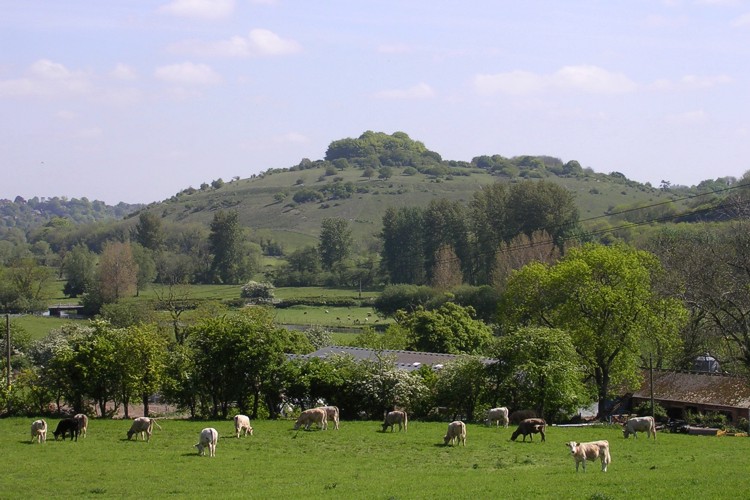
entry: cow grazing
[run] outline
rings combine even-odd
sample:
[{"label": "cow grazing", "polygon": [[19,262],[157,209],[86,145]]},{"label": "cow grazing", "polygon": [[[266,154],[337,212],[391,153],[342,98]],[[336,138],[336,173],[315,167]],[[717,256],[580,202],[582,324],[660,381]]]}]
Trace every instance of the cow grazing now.
[{"label": "cow grazing", "polygon": [[458,445],[459,440],[465,447],[466,443],[466,427],[463,421],[454,421],[449,424],[446,435],[444,437],[444,444],[447,446],[450,441],[452,446]]},{"label": "cow grazing", "polygon": [[239,414],[234,416],[234,422],[236,437],[239,438],[242,432],[245,437],[249,433],[252,437],[253,433],[253,429],[250,424],[250,420],[248,416]]},{"label": "cow grazing", "polygon": [[333,421],[335,430],[339,430],[339,411],[338,407],[334,406],[323,406],[319,407],[325,411],[326,411],[328,421]]},{"label": "cow grazing", "polygon": [[579,464],[583,464],[583,471],[586,472],[586,460],[594,461],[598,458],[601,458],[602,472],[606,472],[608,465],[611,461],[608,441],[604,440],[594,442],[580,443],[572,441],[565,444],[570,450],[576,464],[576,472],[578,472]]},{"label": "cow grazing", "polygon": [[514,442],[519,435],[523,435],[523,439],[524,443],[527,435],[529,435],[532,442],[533,440],[533,434],[537,433],[541,434],[541,441],[545,442],[545,436],[546,422],[540,418],[529,418],[521,421],[517,429],[513,433],[510,439]]},{"label": "cow grazing", "polygon": [[212,428],[204,428],[201,432],[199,438],[199,443],[193,446],[198,449],[198,455],[200,456],[205,455],[205,449],[208,448],[210,458],[215,456],[215,455],[218,438],[218,433],[216,429]]},{"label": "cow grazing", "polygon": [[298,430],[302,426],[304,426],[305,430],[309,430],[311,425],[315,422],[320,429],[327,430],[327,412],[321,408],[312,408],[302,412],[294,424],[294,430]]},{"label": "cow grazing", "polygon": [[406,411],[391,411],[385,415],[385,419],[382,425],[382,430],[384,433],[389,426],[394,433],[394,427],[397,423],[400,432],[402,429],[406,433],[408,425],[408,419]]},{"label": "cow grazing", "polygon": [[31,440],[32,442],[36,439],[38,443],[42,443],[46,442],[47,424],[45,420],[41,419],[34,421],[31,425]]},{"label": "cow grazing", "polygon": [[81,413],[74,415],[74,417],[73,418],[79,421],[79,428],[80,434],[82,434],[84,438],[85,438],[87,434],[88,418],[85,414]]},{"label": "cow grazing", "polygon": [[486,425],[492,425],[494,422],[497,427],[502,423],[505,428],[507,428],[509,424],[509,413],[507,407],[499,407],[497,408],[493,408],[487,411]]},{"label": "cow grazing", "polygon": [[158,423],[154,419],[147,417],[139,417],[134,419],[130,428],[127,432],[127,438],[129,441],[134,434],[136,434],[136,441],[139,433],[142,439],[149,442],[152,434],[154,425],[161,429]]},{"label": "cow grazing", "polygon": [[61,434],[63,441],[66,438],[66,434],[70,433],[71,440],[77,440],[79,434],[79,430],[80,421],[73,418],[65,418],[60,421],[57,426],[55,431],[53,433],[56,441]]},{"label": "cow grazing", "polygon": [[656,425],[653,417],[649,416],[637,417],[629,419],[623,426],[623,436],[627,439],[631,433],[637,440],[637,432],[647,432],[647,438],[653,436],[654,440],[656,440]]}]

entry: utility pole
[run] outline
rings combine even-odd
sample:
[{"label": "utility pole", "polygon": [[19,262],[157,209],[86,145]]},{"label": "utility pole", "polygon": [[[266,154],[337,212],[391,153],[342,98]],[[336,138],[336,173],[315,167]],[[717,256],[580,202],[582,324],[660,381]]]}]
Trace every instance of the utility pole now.
[{"label": "utility pole", "polygon": [[649,360],[650,382],[650,396],[651,414],[652,418],[655,418],[654,411],[654,404],[653,381],[653,370],[652,359],[652,355],[650,352],[649,356]]},{"label": "utility pole", "polygon": [[12,349],[11,351],[10,334],[10,322],[9,313],[6,313],[6,335],[7,357],[7,373],[6,384],[8,388],[10,387],[11,377],[11,355]]}]

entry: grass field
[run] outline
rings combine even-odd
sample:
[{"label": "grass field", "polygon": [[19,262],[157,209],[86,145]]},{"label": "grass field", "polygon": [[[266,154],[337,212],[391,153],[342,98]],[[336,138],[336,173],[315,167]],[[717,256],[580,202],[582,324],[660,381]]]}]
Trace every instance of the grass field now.
[{"label": "grass field", "polygon": [[[30,418],[13,418],[0,421],[0,441],[5,459],[0,476],[0,498],[86,497],[261,498],[398,498],[402,499],[441,498],[595,499],[690,498],[746,498],[750,487],[747,458],[750,454],[750,438],[692,436],[660,433],[656,442],[644,438],[624,440],[618,428],[549,428],[546,442],[509,442],[512,429],[494,429],[475,424],[467,425],[467,446],[452,448],[441,445],[446,423],[410,422],[408,433],[381,433],[379,422],[342,422],[340,431],[292,431],[292,421],[256,421],[254,437],[234,439],[231,421],[205,422],[162,420],[150,443],[127,441],[125,435],[129,422],[91,419],[88,437],[75,443],[50,440],[43,445],[29,443]],[[611,446],[612,462],[607,473],[601,473],[599,463],[589,463],[588,473],[577,473],[564,443],[570,440],[585,441],[608,438]],[[216,458],[198,457],[194,448],[200,428],[214,426],[220,434]],[[47,419],[53,430],[58,420]]]}]

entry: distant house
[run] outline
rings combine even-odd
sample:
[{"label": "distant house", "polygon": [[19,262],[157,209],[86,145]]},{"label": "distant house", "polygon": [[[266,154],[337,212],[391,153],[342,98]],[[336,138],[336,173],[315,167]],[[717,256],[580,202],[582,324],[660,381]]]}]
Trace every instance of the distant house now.
[{"label": "distant house", "polygon": [[[377,350],[364,348],[344,346],[328,346],[306,355],[299,355],[293,356],[298,359],[313,358],[319,358],[324,359],[334,355],[348,355],[357,360],[375,360],[379,356],[385,356],[395,358],[395,364],[397,368],[409,371],[417,370],[424,365],[428,366],[435,370],[441,369],[444,365],[461,357],[460,355],[399,350]],[[495,363],[496,360],[488,358],[482,358],[482,362],[487,365]]]},{"label": "distant house", "polygon": [[[737,423],[739,418],[747,418],[750,407],[750,384],[746,378],[716,373],[681,372],[654,370],[653,379],[653,391],[654,401],[666,409],[669,416],[678,419],[683,418],[686,411],[706,413],[713,412],[724,414],[733,422]],[[642,386],[632,394],[631,405],[635,407],[644,402],[650,402],[650,383],[647,371]]]}]

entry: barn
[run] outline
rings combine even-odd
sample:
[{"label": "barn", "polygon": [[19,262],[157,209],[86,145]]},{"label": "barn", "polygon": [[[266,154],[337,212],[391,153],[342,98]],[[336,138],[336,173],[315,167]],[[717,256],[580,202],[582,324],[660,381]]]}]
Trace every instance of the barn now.
[{"label": "barn", "polygon": [[[664,407],[671,418],[682,419],[687,411],[698,413],[717,412],[725,415],[731,422],[736,423],[742,418],[747,418],[750,410],[750,386],[746,378],[718,373],[653,370],[653,391],[654,401]],[[631,407],[635,407],[644,402],[650,402],[650,380],[648,372],[645,372],[644,381],[639,389],[632,394]]]}]

